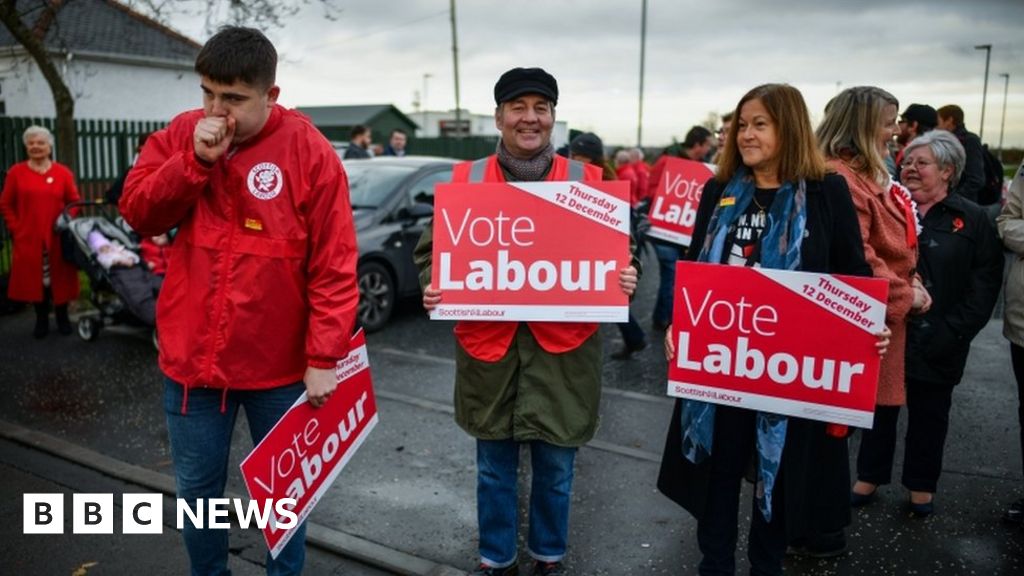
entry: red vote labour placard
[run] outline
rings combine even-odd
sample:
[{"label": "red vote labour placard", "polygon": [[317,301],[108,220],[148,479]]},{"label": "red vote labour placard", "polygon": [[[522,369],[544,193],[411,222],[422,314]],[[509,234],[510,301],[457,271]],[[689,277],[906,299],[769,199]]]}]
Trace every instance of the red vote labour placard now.
[{"label": "red vote labour placard", "polygon": [[679,262],[676,272],[672,335],[677,355],[669,364],[668,395],[865,428],[872,427],[880,361],[875,334],[884,330],[888,285],[886,280],[746,267]]},{"label": "red vote labour placard", "polygon": [[442,302],[431,312],[431,319],[456,320],[625,322],[628,317],[628,297],[619,289],[619,270],[630,264],[629,237],[629,185],[625,182],[512,182],[508,183],[438,184],[434,210],[432,287],[442,290]]},{"label": "red vote labour placard", "polygon": [[666,158],[663,171],[652,199],[648,216],[651,227],[647,234],[652,237],[686,246],[690,245],[698,207],[704,184],[714,175],[714,166],[682,158]]},{"label": "red vote labour placard", "polygon": [[[360,331],[352,338],[350,354],[336,365],[337,388],[320,408],[314,409],[308,402],[305,392],[241,464],[241,471],[251,499],[258,502],[291,498],[297,501],[294,511],[298,518],[295,527],[306,518],[378,422],[364,333]],[[275,558],[291,538],[295,530],[279,528],[276,521],[271,521],[263,531],[271,555]]]}]

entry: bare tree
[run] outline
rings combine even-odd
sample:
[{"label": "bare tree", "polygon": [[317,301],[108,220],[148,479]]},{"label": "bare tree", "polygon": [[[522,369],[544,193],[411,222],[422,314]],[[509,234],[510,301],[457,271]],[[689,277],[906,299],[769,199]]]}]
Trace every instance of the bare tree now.
[{"label": "bare tree", "polygon": [[[0,20],[39,68],[50,88],[55,103],[57,157],[74,169],[77,162],[74,117],[74,98],[58,66],[59,60],[70,52],[61,48],[63,43],[57,28],[58,15],[67,4],[76,0],[0,0]],[[298,13],[305,5],[318,4],[323,7],[325,18],[335,19],[338,11],[334,0],[202,0],[173,1],[169,0],[127,0],[127,6],[163,22],[178,14],[204,17],[208,32],[225,23],[242,24],[263,28],[281,26],[284,20]],[[56,42],[47,43],[47,36],[53,30]]]},{"label": "bare tree", "polygon": [[74,99],[59,70],[54,59],[55,55],[48,50],[45,44],[46,35],[54,25],[58,13],[64,5],[64,0],[42,0],[24,3],[20,11],[16,0],[1,0],[0,5],[0,20],[13,36],[24,48],[39,67],[41,73],[50,87],[56,110],[56,123],[57,157],[74,169],[76,162],[75,146],[76,142],[74,120]]}]

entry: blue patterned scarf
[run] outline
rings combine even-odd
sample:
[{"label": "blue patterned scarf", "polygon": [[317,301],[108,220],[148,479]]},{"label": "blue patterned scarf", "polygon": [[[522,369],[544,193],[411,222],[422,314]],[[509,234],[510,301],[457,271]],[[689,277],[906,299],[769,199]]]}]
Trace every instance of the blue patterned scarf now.
[{"label": "blue patterned scarf", "polygon": [[[806,183],[802,180],[795,186],[787,181],[776,193],[768,213],[766,225],[760,237],[760,265],[766,268],[796,270],[801,266],[800,251],[806,223]],[[745,213],[755,193],[754,181],[748,169],[741,167],[726,186],[722,198],[733,197],[735,202],[724,207],[721,201],[712,214],[703,246],[698,261],[722,264],[732,248],[727,245],[729,234],[739,217]],[[758,412],[756,426],[757,430],[758,478],[762,488],[754,493],[766,521],[771,522],[771,499],[785,441],[788,419],[780,415]],[[681,414],[683,456],[697,464],[711,454],[714,428],[715,404],[684,399]]]}]

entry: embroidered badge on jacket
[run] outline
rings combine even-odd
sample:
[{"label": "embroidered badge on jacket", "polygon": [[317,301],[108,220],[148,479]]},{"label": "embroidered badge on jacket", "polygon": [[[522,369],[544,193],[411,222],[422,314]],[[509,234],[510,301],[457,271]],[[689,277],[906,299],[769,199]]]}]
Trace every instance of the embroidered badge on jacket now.
[{"label": "embroidered badge on jacket", "polygon": [[277,196],[281,191],[283,184],[283,176],[279,167],[273,163],[267,162],[256,164],[250,171],[247,178],[247,185],[250,192],[254,197],[263,200],[269,200]]}]

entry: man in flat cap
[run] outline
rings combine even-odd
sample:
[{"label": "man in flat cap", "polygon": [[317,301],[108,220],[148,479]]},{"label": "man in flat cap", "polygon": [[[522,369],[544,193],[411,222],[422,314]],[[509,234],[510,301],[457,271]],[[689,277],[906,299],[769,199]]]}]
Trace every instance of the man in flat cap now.
[{"label": "man in flat cap", "polygon": [[[459,426],[477,439],[477,494],[480,566],[472,574],[480,576],[517,575],[517,482],[520,448],[524,443],[530,447],[532,478],[530,501],[528,546],[533,575],[549,576],[566,574],[562,561],[566,553],[574,459],[578,447],[590,440],[596,432],[601,385],[602,348],[597,323],[460,321],[455,327],[456,345],[455,417]],[[496,126],[501,134],[495,155],[455,166],[452,182],[565,181],[600,181],[601,169],[556,155],[550,140],[558,97],[557,80],[541,68],[515,68],[501,75],[494,88]],[[428,227],[415,250],[425,309],[432,310],[441,302],[442,293],[431,286],[432,227]],[[639,264],[634,259],[632,265],[619,271],[619,287],[630,296],[636,288]],[[585,238],[566,238],[566,241],[585,242]]]}]

